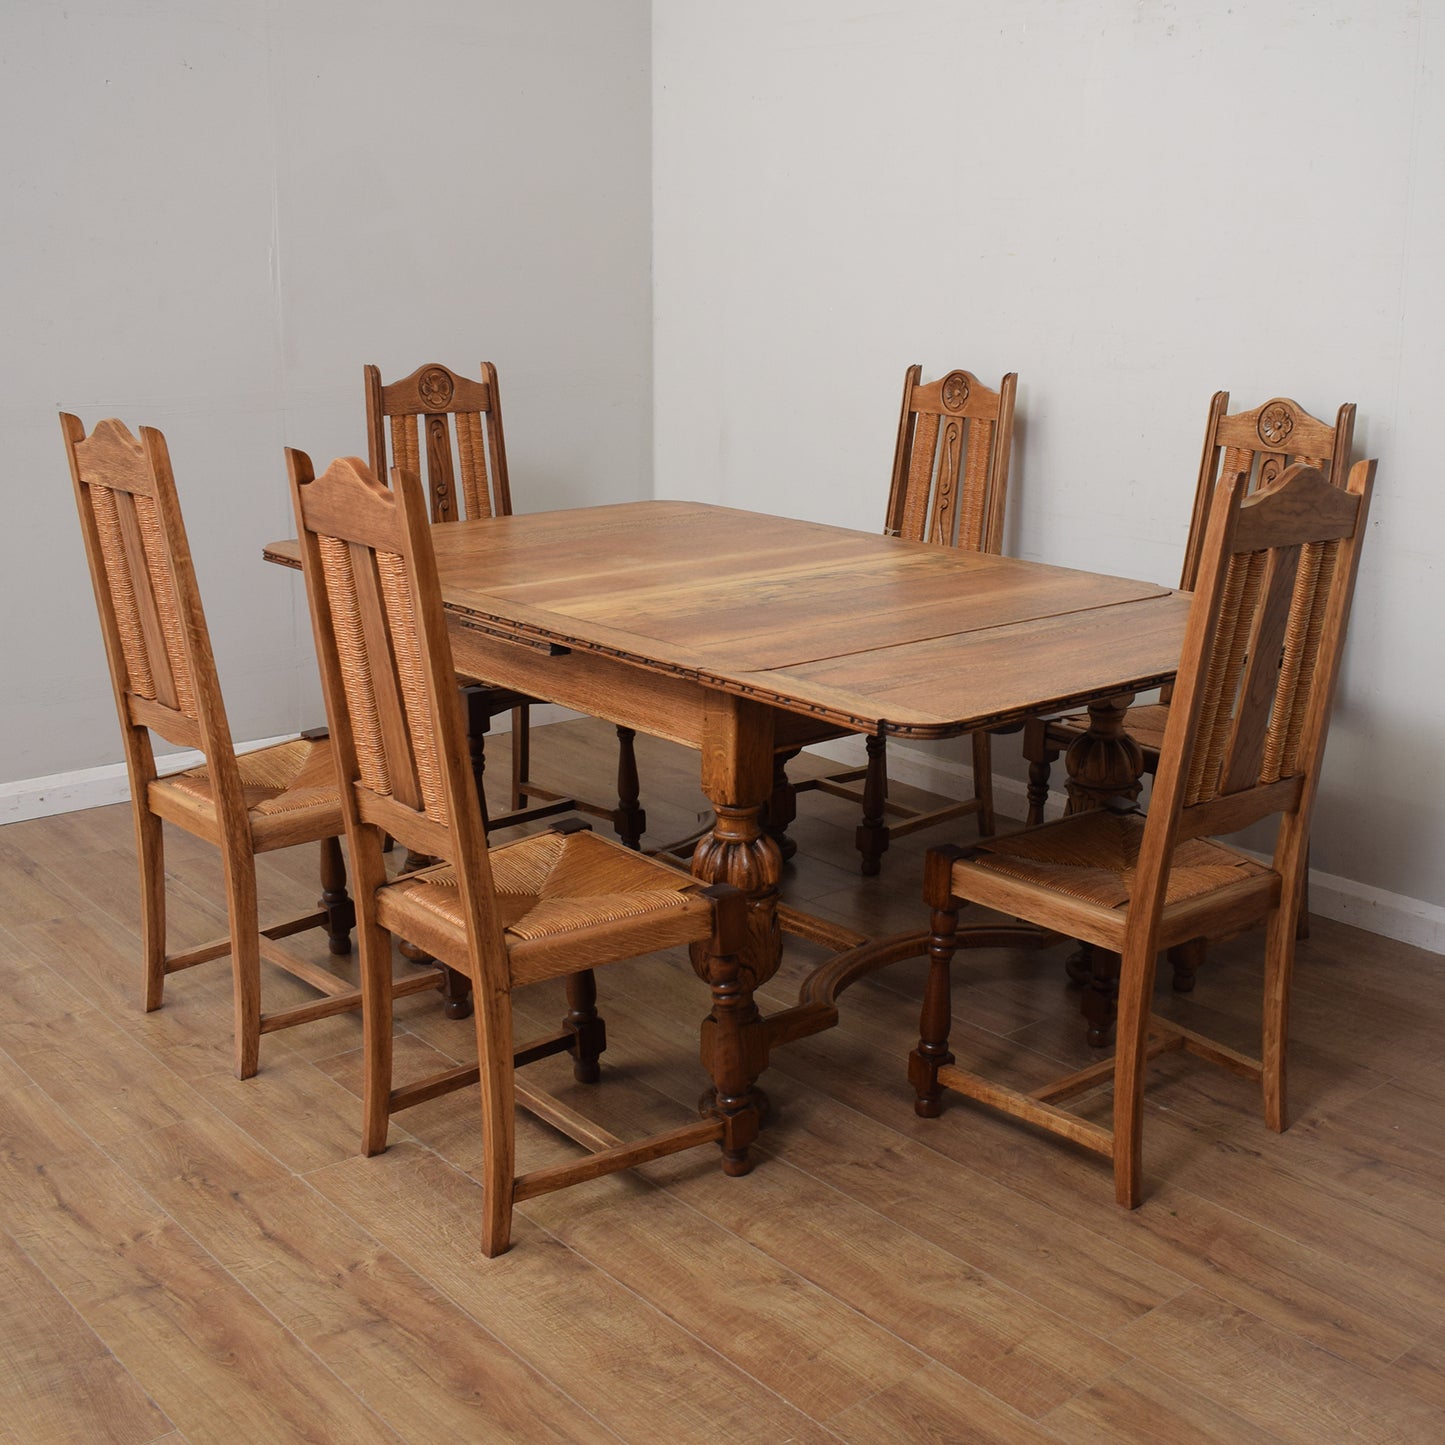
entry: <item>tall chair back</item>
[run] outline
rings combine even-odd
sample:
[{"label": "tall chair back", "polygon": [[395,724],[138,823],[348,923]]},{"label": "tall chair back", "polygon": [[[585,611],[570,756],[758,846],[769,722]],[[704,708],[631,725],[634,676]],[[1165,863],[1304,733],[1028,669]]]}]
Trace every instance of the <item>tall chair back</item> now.
[{"label": "tall chair back", "polygon": [[396,382],[384,385],[377,366],[364,367],[370,468],[377,477],[386,478],[392,465],[425,478],[432,522],[510,515],[512,508],[496,371],[491,362],[482,363],[480,380],[464,377],[439,364],[428,364]]},{"label": "tall chair back", "polygon": [[[320,666],[327,693],[344,810],[349,830],[368,825],[400,841],[414,853],[441,860],[455,869],[466,919],[487,918],[490,910],[490,880],[485,831],[475,791],[461,761],[466,756],[463,725],[427,520],[420,505],[409,507],[355,458],[342,458],[316,478],[304,453],[288,451]],[[500,946],[493,927],[469,942],[485,954]]]},{"label": "tall chair back", "polygon": [[1278,480],[1288,467],[1299,462],[1318,469],[1333,485],[1344,486],[1349,466],[1356,410],[1353,402],[1340,406],[1333,426],[1311,415],[1290,398],[1276,397],[1249,411],[1228,415],[1229,392],[1219,390],[1211,400],[1200,469],[1180,583],[1181,590],[1194,591],[1212,502],[1220,481],[1241,475],[1249,492]]},{"label": "tall chair back", "polygon": [[1250,475],[1241,468],[1223,479],[1203,546],[1196,598],[1161,752],[1145,838],[1163,835],[1160,853],[1180,839],[1231,832],[1278,812],[1292,822],[1282,830],[1275,865],[1287,883],[1303,862],[1302,830],[1317,781],[1375,464],[1362,461],[1351,470],[1345,486],[1331,486],[1320,468],[1297,463],[1250,496]]},{"label": "tall chair back", "polygon": [[[359,1007],[360,996],[351,984],[280,945],[276,940],[325,923],[334,954],[350,951],[351,912],[338,836],[341,829],[329,744],[323,732],[237,756],[233,746],[165,439],[153,428],[142,428],[138,439],[117,419],[101,421],[88,438],[78,417],[62,413],[61,421],[121,729],[135,823],[140,870],[146,1010],[160,1007],[168,974],[229,954],[233,965],[235,1072],[244,1079],[258,1068],[260,1034]],[[229,936],[177,954],[166,951],[166,893],[162,818],[215,845],[221,852],[229,925]],[[322,844],[322,911],[259,927],[254,854],[303,842]],[[262,1014],[259,964],[262,957],[324,993],[324,999]],[[202,765],[159,777],[150,732],[177,746],[200,750]]]},{"label": "tall chair back", "polygon": [[[1017,376],[1009,372],[995,392],[968,371],[955,369],[928,385],[921,382],[921,365],[907,369],[884,532],[907,540],[994,554],[1001,552]],[[917,808],[889,796],[885,738],[879,734],[866,738],[866,766],[846,769],[789,786],[781,758],[769,813],[776,819],[792,819],[795,793],[817,789],[861,803],[862,818],[854,836],[864,876],[877,875],[891,840],[973,812],[983,837],[994,833],[990,739],[986,732],[971,734],[973,796],[936,807]],[[782,846],[792,846],[776,825],[770,828]]]},{"label": "tall chair back", "polygon": [[1007,374],[996,392],[965,370],[955,370],[929,385],[921,383],[921,365],[907,370],[885,527],[888,534],[981,552],[998,553],[1001,549],[1017,374]]},{"label": "tall chair back", "polygon": [[133,796],[141,796],[157,774],[148,729],[175,746],[198,749],[204,754],[219,809],[244,831],[247,811],[165,438],[155,428],[141,427],[139,439],[113,417],[97,424],[89,438],[77,417],[63,413],[61,420],[120,723]]},{"label": "tall chair back", "polygon": [[[497,374],[494,364],[482,362],[480,380],[464,376],[433,362],[394,382],[384,384],[377,366],[366,365],[364,375],[370,469],[376,478],[386,479],[394,466],[425,479],[431,521],[441,522],[511,515],[512,507]],[[507,812],[490,817],[490,826],[497,830],[577,810],[608,820],[629,846],[638,847],[647,822],[640,802],[633,730],[619,727],[618,801],[616,805],[597,803],[533,781],[531,774],[530,698],[477,677],[461,676],[467,742],[475,784],[485,817],[485,739],[495,715],[511,712],[511,797]]]}]

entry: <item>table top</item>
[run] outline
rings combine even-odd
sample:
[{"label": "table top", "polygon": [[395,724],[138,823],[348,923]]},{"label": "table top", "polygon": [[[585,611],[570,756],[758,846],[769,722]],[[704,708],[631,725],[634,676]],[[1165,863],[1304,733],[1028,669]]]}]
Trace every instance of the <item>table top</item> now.
[{"label": "table top", "polygon": [[[1108,693],[1141,691],[1171,680],[1178,665],[1190,597],[1153,584],[692,502],[646,501],[437,525],[433,532],[444,603],[455,624],[541,646],[593,652],[800,712],[846,729],[934,738],[1065,707]],[[267,559],[296,566],[300,553],[294,542],[269,545]]]}]

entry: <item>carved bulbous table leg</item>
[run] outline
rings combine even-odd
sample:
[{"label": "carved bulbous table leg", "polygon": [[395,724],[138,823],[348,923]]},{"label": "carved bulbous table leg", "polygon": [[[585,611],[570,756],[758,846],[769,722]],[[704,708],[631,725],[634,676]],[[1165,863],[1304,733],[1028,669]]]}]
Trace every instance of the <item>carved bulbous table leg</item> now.
[{"label": "carved bulbous table leg", "polygon": [[1145,761],[1142,750],[1124,726],[1132,695],[1126,694],[1095,701],[1088,705],[1090,729],[1071,743],[1065,754],[1067,771],[1068,812],[1073,813],[1101,806],[1112,797],[1138,798]]},{"label": "carved bulbous table leg", "polygon": [[729,1056],[740,1059],[747,1085],[730,1082],[731,1101],[713,1098],[712,1108],[736,1109],[741,1091],[761,1113],[766,1105],[753,1083],[766,1064],[767,1044],[752,992],[776,973],[781,958],[781,935],[776,908],[783,860],[777,843],[766,833],[762,819],[774,782],[773,712],[760,703],[720,693],[707,701],[702,752],[702,788],[715,810],[714,828],[697,843],[690,868],[704,884],[730,884],[745,896],[747,915],[733,973],[722,993],[718,993],[717,962],[708,945],[692,944],[691,955],[695,970],[715,987],[714,1007],[703,1027],[705,1059],[713,1038],[727,1037]]},{"label": "carved bulbous table leg", "polygon": [[[716,820],[712,831],[696,844],[691,866],[694,876],[707,883],[727,883],[739,889],[748,898],[748,937],[742,950],[742,967],[750,974],[752,987],[765,982],[778,970],[782,940],[775,907],[782,864],[780,848],[761,826],[761,806],[733,807],[714,801]],[[703,945],[692,945],[695,966]]]}]

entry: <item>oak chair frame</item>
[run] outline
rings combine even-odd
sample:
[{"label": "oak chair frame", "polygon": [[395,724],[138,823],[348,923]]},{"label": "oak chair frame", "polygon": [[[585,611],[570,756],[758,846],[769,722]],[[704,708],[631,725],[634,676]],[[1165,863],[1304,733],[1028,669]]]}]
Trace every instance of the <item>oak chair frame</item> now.
[{"label": "oak chair frame", "polygon": [[[996,555],[1002,550],[1017,374],[1006,374],[995,392],[971,373],[957,368],[932,383],[922,383],[922,367],[916,364],[906,371],[884,532],[913,541]],[[916,809],[889,797],[884,734],[866,736],[867,764],[794,783],[792,792],[819,790],[860,804],[864,815],[854,837],[864,876],[876,876],[891,840],[963,816],[977,814],[980,836],[991,836],[995,830],[990,734],[981,730],[971,734],[973,797],[930,809]]]},{"label": "oak chair frame", "polygon": [[[1137,865],[1121,899],[1101,897],[1080,870],[1104,866],[1078,846],[1109,815],[1086,811],[971,849],[934,849],[925,862],[925,899],[932,911],[929,972],[918,1044],[908,1066],[919,1116],[936,1117],[946,1088],[1070,1139],[1113,1160],[1117,1202],[1132,1209],[1140,1202],[1144,1073],[1150,1057],[1181,1048],[1260,1084],[1267,1127],[1280,1132],[1286,1125],[1285,1064],[1291,975],[1310,821],[1376,465],[1372,460],[1354,466],[1344,487],[1329,484],[1318,469],[1297,464],[1251,496],[1246,472],[1228,474],[1219,484],[1197,559],[1196,589],[1147,818],[1115,814],[1137,845]],[[948,1047],[950,976],[959,908],[974,901],[1122,956],[1115,1057],[1029,1092],[1003,1087],[957,1067]],[[1262,1056],[1258,1061],[1150,1013],[1157,953],[1191,938],[1237,932],[1266,921]],[[1275,815],[1280,822],[1270,865],[1206,840]],[[1059,1107],[1113,1078],[1113,1131]],[[1196,869],[1196,881],[1170,892],[1184,867]]]},{"label": "oak chair frame", "polygon": [[[392,383],[384,383],[376,365],[365,365],[364,376],[369,461],[374,475],[386,478],[392,464],[425,477],[432,522],[436,523],[512,514],[512,503],[497,373],[493,363],[482,362],[480,380],[464,376],[433,362]],[[612,808],[549,789],[531,779],[530,707],[537,700],[483,680],[463,675],[458,678],[466,714],[468,747],[485,821],[493,831],[569,812],[580,812],[606,820],[630,847],[638,848],[647,823],[640,803],[634,730],[619,726],[618,803]],[[511,714],[511,779],[509,811],[495,818],[488,817],[484,788],[485,742],[493,717]]]},{"label": "oak chair frame", "polygon": [[[759,1117],[741,1026],[756,1019],[749,978],[736,958],[747,930],[745,897],[726,884],[705,888],[681,871],[593,835],[579,821],[490,850],[477,796],[462,763],[463,720],[421,484],[413,472],[394,468],[388,489],[357,458],[338,459],[318,478],[304,452],[287,452],[310,609],[342,782],[342,810],[351,851],[365,995],[364,1153],[385,1149],[390,1115],[456,1089],[479,1085],[484,1148],[482,1252],[490,1257],[509,1247],[513,1203],[698,1145],[718,1142],[727,1174],[746,1174]],[[715,1085],[715,1102],[703,1120],[631,1143],[616,1139],[565,1104],[515,1078],[517,1066],[568,1051],[578,1080],[595,1083],[606,1034],[597,1013],[594,967],[683,943],[693,944],[693,966],[711,987],[713,1006],[703,1053]],[[473,984],[478,1062],[395,1087],[392,1068],[393,1016],[390,992],[383,985],[394,935],[412,939]],[[504,917],[498,882],[515,862],[567,844],[579,838],[607,879],[650,892],[642,905],[634,893],[561,900],[563,907],[595,907],[539,935]],[[514,1105],[519,1102],[590,1151],[581,1161],[515,1174]],[[513,1038],[512,988],[559,976],[565,980],[570,1011],[558,1032],[518,1046]],[[388,883],[383,859],[383,834],[439,863]],[[448,888],[447,919],[414,903],[417,889]]]},{"label": "oak chair frame", "polygon": [[[88,437],[78,417],[60,415],[120,726],[135,828],[140,880],[145,1010],[161,1007],[166,976],[229,954],[233,976],[235,1073],[245,1079],[258,1070],[260,1035],[361,1007],[361,994],[354,984],[280,945],[279,940],[324,925],[332,955],[349,954],[353,915],[339,840],[343,824],[324,730],[303,736],[307,749],[286,745],[236,757],[164,436],[155,428],[141,428],[138,440],[118,419],[103,420]],[[179,953],[167,953],[163,819],[212,844],[220,851],[229,923],[228,935]],[[259,924],[255,854],[309,842],[320,843],[323,896],[319,910],[263,927]],[[247,805],[245,776],[288,750],[308,758],[308,776],[322,775],[324,798],[312,787],[305,805],[259,815]],[[264,1013],[261,1007],[260,961],[264,959],[322,993],[319,1000]],[[151,732],[173,745],[201,751],[203,767],[161,777],[154,756]],[[405,992],[435,986],[440,975],[433,971],[405,979]]]},{"label": "oak chair frame", "polygon": [[[1194,592],[1211,508],[1221,478],[1242,474],[1254,490],[1280,477],[1288,466],[1300,461],[1318,468],[1336,485],[1343,485],[1348,472],[1356,410],[1352,402],[1340,406],[1333,426],[1310,415],[1296,401],[1278,396],[1251,410],[1228,415],[1229,392],[1220,390],[1211,399],[1179,586],[1181,591]],[[1028,825],[1042,822],[1052,763],[1088,730],[1088,716],[1076,714],[1054,719],[1031,719],[1024,729],[1024,754],[1030,764]],[[1160,703],[1130,706],[1123,726],[1130,732],[1130,716],[1134,717],[1145,773],[1155,773],[1170,689],[1162,689]]]}]

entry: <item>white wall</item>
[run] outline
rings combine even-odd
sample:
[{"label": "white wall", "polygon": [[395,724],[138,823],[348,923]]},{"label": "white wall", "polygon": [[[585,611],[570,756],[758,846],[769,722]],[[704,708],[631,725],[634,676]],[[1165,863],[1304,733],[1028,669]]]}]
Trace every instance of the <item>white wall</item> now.
[{"label": "white wall", "polygon": [[236,737],[276,736],[322,716],[300,585],[259,561],[262,542],[292,533],[281,447],[302,446],[322,465],[339,453],[365,452],[360,367],[369,360],[393,376],[435,359],[465,371],[487,358],[499,365],[514,493],[520,511],[648,495],[651,472],[649,10],[645,0],[443,0],[411,8],[362,0],[146,0],[23,0],[0,15],[1,269],[0,414],[7,468],[0,562],[5,687],[0,692],[0,783],[98,765],[119,758],[119,741],[56,413],[74,410],[89,425],[110,414],[167,432]]},{"label": "white wall", "polygon": [[870,528],[881,526],[903,369],[920,361],[928,378],[962,365],[991,380],[1017,369],[1020,385],[1008,548],[1018,556],[1176,582],[1209,396],[1223,386],[1241,409],[1283,392],[1326,418],[1346,399],[1359,403],[1356,451],[1382,459],[1314,842],[1317,869],[1437,907],[1445,903],[1445,798],[1437,420],[1445,314],[1445,87],[1445,5],[1432,1],[1276,0],[1250,5],[1024,0],[994,7],[943,0],[744,0],[727,6],[668,0],[653,11],[656,492]]},{"label": "white wall", "polygon": [[300,590],[257,560],[262,541],[291,531],[279,450],[299,444],[321,460],[362,448],[359,366],[373,359],[390,375],[430,359],[500,365],[518,504],[528,509],[647,495],[701,497],[869,528],[879,526],[904,366],[1022,374],[1009,546],[1016,554],[1171,581],[1177,574],[1207,397],[1223,385],[1242,407],[1284,391],[1320,415],[1358,401],[1357,450],[1381,457],[1380,480],[1321,805],[1315,863],[1325,871],[1438,907],[1445,903],[1439,527],[1432,434],[1445,318],[1444,5],[1278,0],[1247,6],[1033,0],[991,7],[948,0],[746,0],[723,7],[686,0],[446,0],[408,12],[369,0],[29,1],[0,10],[3,289],[0,412],[9,472],[0,553],[5,688],[0,693],[0,784],[113,761],[119,746],[54,412],[159,425],[169,436],[238,738],[287,732],[320,715]]}]

